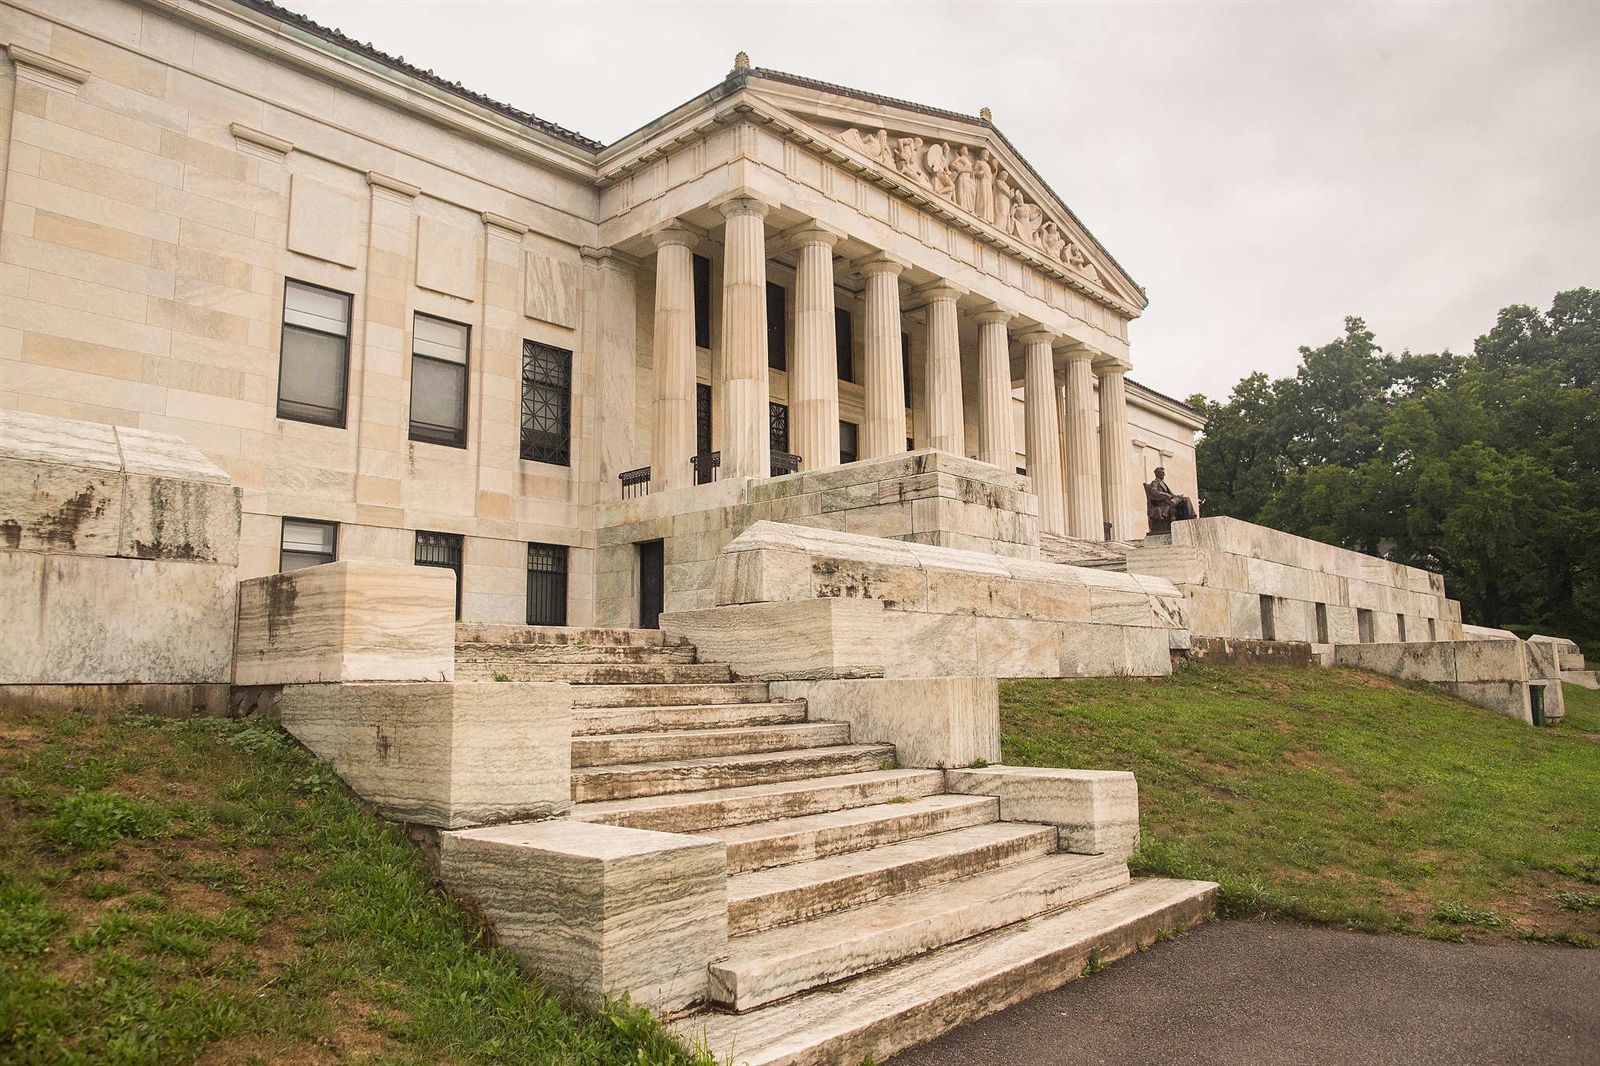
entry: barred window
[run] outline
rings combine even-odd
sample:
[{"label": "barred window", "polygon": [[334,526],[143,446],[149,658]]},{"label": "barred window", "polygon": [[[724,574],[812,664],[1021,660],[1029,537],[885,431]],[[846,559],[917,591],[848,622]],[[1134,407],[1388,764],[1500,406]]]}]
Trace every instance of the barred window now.
[{"label": "barred window", "polygon": [[281,526],[280,555],[280,572],[284,573],[299,569],[334,562],[337,557],[337,523],[315,520],[284,517]]},{"label": "barred window", "polygon": [[346,414],[351,295],[292,280],[286,280],[280,351],[280,373],[276,414],[281,418],[344,428]]},{"label": "barred window", "polygon": [[455,575],[455,612],[457,620],[461,618],[463,555],[463,536],[458,534],[419,530],[416,534],[414,561],[416,565],[450,569]]},{"label": "barred window", "polygon": [[571,352],[531,341],[525,341],[523,348],[521,427],[521,455],[522,459],[566,466],[570,464],[571,440]]},{"label": "barred window", "polygon": [[698,348],[710,348],[710,260],[704,256],[692,255],[692,284],[695,330],[695,343]]},{"label": "barred window", "polygon": [[416,313],[414,317],[410,421],[409,436],[411,440],[465,448],[466,442],[469,329],[467,325]]},{"label": "barred window", "polygon": [[528,625],[563,626],[567,625],[567,580],[569,548],[564,545],[529,543],[528,548],[526,621]]},{"label": "barred window", "polygon": [[767,354],[769,368],[787,371],[787,292],[781,284],[768,282],[766,286]]}]

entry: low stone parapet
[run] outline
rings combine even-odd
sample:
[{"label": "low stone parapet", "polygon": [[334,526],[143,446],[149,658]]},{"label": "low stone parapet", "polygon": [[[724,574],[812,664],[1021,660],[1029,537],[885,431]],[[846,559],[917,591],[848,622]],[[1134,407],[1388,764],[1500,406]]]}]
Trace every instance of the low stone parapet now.
[{"label": "low stone parapet", "polygon": [[989,766],[946,770],[946,790],[951,793],[999,797],[1001,820],[1045,823],[1058,827],[1060,851],[1127,858],[1139,845],[1138,785],[1132,772],[1041,767]]},{"label": "low stone parapet", "polygon": [[1335,663],[1401,679],[1432,683],[1471,703],[1530,724],[1556,722],[1565,715],[1559,672],[1548,650],[1514,638],[1429,642],[1346,644],[1334,648]]}]

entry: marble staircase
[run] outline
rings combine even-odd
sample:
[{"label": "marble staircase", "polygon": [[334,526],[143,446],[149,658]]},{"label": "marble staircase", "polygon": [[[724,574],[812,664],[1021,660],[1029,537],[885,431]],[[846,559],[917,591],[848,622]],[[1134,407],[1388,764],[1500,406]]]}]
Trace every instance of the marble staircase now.
[{"label": "marble staircase", "polygon": [[943,769],[899,769],[893,746],[853,735],[847,723],[810,720],[806,702],[773,699],[765,683],[736,681],[724,665],[700,663],[693,647],[657,633],[624,630],[540,631],[480,626],[458,632],[457,671],[573,683],[572,820],[719,840],[726,848],[727,950],[707,968],[703,1003],[672,1020],[682,1036],[732,1063],[856,1063],[869,1054],[879,1058],[1078,976],[1090,958],[1107,961],[1210,912],[1214,885],[1132,879],[1122,856],[1063,853],[1057,826],[1002,819],[999,798],[948,793]]}]

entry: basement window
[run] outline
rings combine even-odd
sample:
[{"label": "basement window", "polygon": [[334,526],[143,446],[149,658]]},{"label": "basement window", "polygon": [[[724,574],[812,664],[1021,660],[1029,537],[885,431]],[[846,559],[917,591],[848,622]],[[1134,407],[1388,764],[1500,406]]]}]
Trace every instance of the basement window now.
[{"label": "basement window", "polygon": [[1405,615],[1397,614],[1398,632],[1398,637],[1400,642],[1407,642],[1407,630]]},{"label": "basement window", "polygon": [[526,621],[528,625],[563,626],[567,624],[568,565],[569,549],[565,545],[530,543],[528,547],[527,600]]},{"label": "basement window", "polygon": [[1374,626],[1374,615],[1370,609],[1357,609],[1358,637],[1360,643],[1375,643]]},{"label": "basement window", "polygon": [[450,570],[455,574],[455,616],[459,622],[462,612],[463,535],[457,534],[418,530],[416,534],[414,561],[416,565],[442,568]]},{"label": "basement window", "polygon": [[1259,595],[1260,624],[1262,639],[1268,641],[1275,641],[1274,598],[1268,595]]},{"label": "basement window", "polygon": [[280,545],[280,574],[333,562],[337,559],[337,523],[317,520],[285,517],[282,521]]},{"label": "basement window", "polygon": [[1328,609],[1326,603],[1316,603],[1315,608],[1316,643],[1323,644],[1329,644]]}]

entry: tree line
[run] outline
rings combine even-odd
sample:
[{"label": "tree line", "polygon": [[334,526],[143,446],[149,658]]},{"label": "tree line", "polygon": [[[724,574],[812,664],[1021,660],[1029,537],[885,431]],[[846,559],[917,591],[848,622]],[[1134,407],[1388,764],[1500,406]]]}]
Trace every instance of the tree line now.
[{"label": "tree line", "polygon": [[1558,293],[1547,312],[1525,305],[1506,306],[1469,355],[1386,353],[1361,318],[1345,318],[1344,335],[1320,347],[1302,347],[1294,376],[1271,379],[1259,372],[1241,379],[1223,403],[1197,395],[1187,401],[1209,420],[1196,454],[1202,514],[1232,516],[1445,574],[1448,594],[1460,600],[1468,623],[1571,636],[1600,659],[1600,291],[1580,288]]}]

